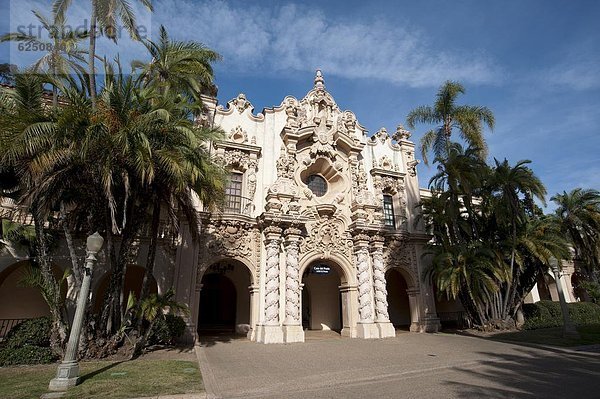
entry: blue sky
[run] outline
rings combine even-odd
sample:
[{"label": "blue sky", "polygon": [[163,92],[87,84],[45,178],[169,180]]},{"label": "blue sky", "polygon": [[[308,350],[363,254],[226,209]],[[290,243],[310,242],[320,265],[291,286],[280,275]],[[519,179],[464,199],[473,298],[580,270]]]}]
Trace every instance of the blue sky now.
[{"label": "blue sky", "polygon": [[[259,112],[264,107],[276,105],[288,94],[301,98],[311,87],[315,68],[322,68],[327,87],[342,109],[352,109],[362,124],[372,133],[384,126],[391,132],[398,123],[404,123],[407,113],[415,106],[432,103],[439,85],[447,79],[458,80],[466,86],[467,92],[459,102],[488,106],[496,115],[497,124],[494,133],[485,132],[492,157],[514,161],[530,159],[534,170],[547,186],[550,195],[580,186],[600,190],[600,2],[591,0],[565,1],[518,0],[504,1],[303,1],[298,3],[278,1],[225,1],[155,0],[155,14],[139,13],[139,22],[155,32],[162,23],[174,38],[199,40],[223,55],[223,61],[216,65],[216,82],[219,87],[219,102],[224,103],[243,91]],[[44,0],[0,0],[0,33],[15,30],[17,26],[35,21],[30,12],[32,8],[45,10],[51,2]],[[100,51],[112,55],[119,51],[124,62],[144,56],[141,46],[125,38],[116,45],[105,40],[100,43]],[[14,45],[0,44],[0,61],[26,64],[37,56],[17,51]],[[85,15],[88,1],[75,0],[70,19],[76,25]],[[434,169],[421,165],[419,171],[421,186],[425,186]],[[412,134],[416,143],[427,127],[419,126]]]}]

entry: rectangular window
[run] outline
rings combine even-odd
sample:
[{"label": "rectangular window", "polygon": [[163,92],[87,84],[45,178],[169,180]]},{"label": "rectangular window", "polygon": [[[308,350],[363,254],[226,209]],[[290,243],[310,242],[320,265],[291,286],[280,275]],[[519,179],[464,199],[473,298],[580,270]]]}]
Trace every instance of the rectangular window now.
[{"label": "rectangular window", "polygon": [[384,223],[386,227],[390,227],[395,228],[395,221],[393,205],[393,199],[391,195],[383,195],[383,209]]},{"label": "rectangular window", "polygon": [[240,173],[231,173],[229,181],[225,189],[225,202],[224,211],[227,212],[239,213],[241,211],[242,193],[242,187],[243,175]]}]

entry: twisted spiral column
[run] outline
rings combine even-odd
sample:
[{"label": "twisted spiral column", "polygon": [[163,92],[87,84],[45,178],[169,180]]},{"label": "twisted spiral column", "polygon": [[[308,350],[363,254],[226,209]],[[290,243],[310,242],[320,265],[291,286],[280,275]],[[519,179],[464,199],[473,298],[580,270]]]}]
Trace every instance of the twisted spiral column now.
[{"label": "twisted spiral column", "polygon": [[372,245],[371,252],[373,264],[373,280],[375,305],[376,321],[385,323],[389,322],[386,281],[385,276],[385,269],[383,257],[383,247],[384,243],[383,238],[377,236],[372,239]]},{"label": "twisted spiral column", "polygon": [[286,229],[286,236],[285,246],[286,254],[286,268],[285,295],[286,299],[285,312],[286,317],[284,324],[289,325],[301,325],[300,300],[301,291],[300,293],[299,254],[299,238],[300,230],[296,229]]},{"label": "twisted spiral column", "polygon": [[371,280],[369,270],[368,238],[361,235],[355,238],[354,250],[357,270],[359,305],[359,318],[361,323],[373,323],[373,318],[371,296]]},{"label": "twisted spiral column", "polygon": [[270,227],[265,230],[266,241],[265,239],[266,257],[266,283],[265,306],[265,323],[268,325],[279,325],[279,277],[280,273],[279,268],[279,255],[281,240],[281,228]]}]

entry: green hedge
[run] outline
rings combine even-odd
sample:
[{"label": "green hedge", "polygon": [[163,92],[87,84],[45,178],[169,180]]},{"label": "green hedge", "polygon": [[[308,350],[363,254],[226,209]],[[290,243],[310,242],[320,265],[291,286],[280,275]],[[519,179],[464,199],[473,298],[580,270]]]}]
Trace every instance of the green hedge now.
[{"label": "green hedge", "polygon": [[11,329],[5,338],[0,348],[0,367],[12,365],[50,363],[56,360],[56,356],[50,347],[51,321],[50,317],[41,317],[24,321]]},{"label": "green hedge", "polygon": [[52,349],[48,347],[43,347],[27,345],[19,348],[9,348],[5,347],[0,350],[0,367],[12,365],[35,364],[53,363],[57,358]]},{"label": "green hedge", "polygon": [[[525,318],[524,329],[534,329],[556,327],[562,326],[563,320],[559,302],[547,301],[540,301],[533,304],[523,304],[523,311]],[[588,302],[575,302],[567,304],[571,320],[577,325],[585,325],[600,324],[600,305]]]},{"label": "green hedge", "polygon": [[185,330],[186,324],[183,318],[175,315],[168,314],[163,318],[158,318],[154,325],[148,340],[150,345],[160,344],[164,344],[168,345],[173,344],[176,339],[182,336]]},{"label": "green hedge", "polygon": [[31,346],[46,347],[50,347],[51,319],[48,317],[40,317],[38,318],[30,319],[22,322],[11,329],[5,338],[5,342],[4,346],[8,348],[19,348],[27,345]]}]

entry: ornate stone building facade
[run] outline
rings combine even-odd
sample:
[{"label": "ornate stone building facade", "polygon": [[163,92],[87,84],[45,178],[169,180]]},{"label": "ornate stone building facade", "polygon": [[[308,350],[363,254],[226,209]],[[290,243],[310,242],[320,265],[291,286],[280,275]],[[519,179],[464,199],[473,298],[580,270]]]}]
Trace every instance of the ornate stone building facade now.
[{"label": "ornate stone building facade", "polygon": [[[322,75],[318,70],[312,89],[300,100],[287,96],[280,105],[255,114],[252,105],[242,93],[221,107],[215,98],[205,98],[206,111],[197,123],[221,127],[227,135],[225,140],[211,143],[211,153],[231,171],[225,203],[212,210],[197,204],[203,221],[198,240],[194,241],[186,225],[176,233],[168,223],[162,223],[151,291],[162,292],[174,287],[177,300],[189,305],[187,340],[193,340],[207,331],[222,330],[246,334],[251,340],[263,343],[303,342],[309,330],[332,330],[352,338],[377,338],[394,336],[397,327],[420,332],[438,331],[441,323],[460,319],[461,303],[435,299],[433,287],[423,278],[424,263],[423,248],[429,237],[418,223],[418,203],[430,192],[419,188],[414,147],[410,133],[400,126],[390,135],[384,128],[369,136],[352,111],[342,111],[326,89]],[[0,253],[0,337],[21,319],[49,315],[49,310],[38,290],[18,284],[22,273],[28,266],[22,249],[7,245],[8,250]],[[148,248],[147,234],[142,233],[132,245],[135,249],[125,275],[124,298],[131,292],[139,295]],[[104,261],[95,268],[91,293],[94,311],[99,311],[111,276]],[[545,273],[526,300],[557,299],[556,285],[551,275]],[[0,217],[24,224],[32,224],[32,218],[7,198],[0,205]],[[58,276],[70,266],[70,253],[62,240],[51,257]],[[571,283],[574,267],[563,263],[560,281],[569,301],[576,301]],[[85,239],[76,240],[79,253],[84,253]]]},{"label": "ornate stone building facade", "polygon": [[[195,244],[186,236],[178,251],[176,293],[192,308],[190,324],[193,330],[231,324],[257,342],[275,343],[304,341],[304,329],[333,329],[348,337],[375,338],[395,336],[394,324],[405,324],[413,331],[437,331],[439,327],[432,287],[422,279],[422,248],[429,238],[416,223],[416,207],[420,200],[413,145],[408,131],[399,126],[392,135],[383,128],[370,137],[353,112],[341,110],[325,87],[321,72],[317,71],[313,87],[301,101],[288,95],[280,105],[257,114],[243,93],[229,102],[226,107],[217,105],[216,99],[206,98],[207,111],[197,122],[221,127],[227,134],[227,140],[212,143],[213,154],[232,172],[225,205],[219,209],[204,209],[201,241]],[[405,285],[400,294],[406,296],[404,322],[391,320],[387,277],[392,270],[398,272]]]}]

